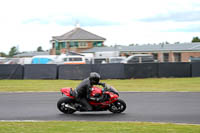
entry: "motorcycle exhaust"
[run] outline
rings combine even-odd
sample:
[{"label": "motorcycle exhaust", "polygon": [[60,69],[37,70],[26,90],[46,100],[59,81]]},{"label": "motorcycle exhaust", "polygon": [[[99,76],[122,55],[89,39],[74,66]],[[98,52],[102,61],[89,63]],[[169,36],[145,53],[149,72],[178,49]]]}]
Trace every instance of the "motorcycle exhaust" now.
[{"label": "motorcycle exhaust", "polygon": [[75,110],[77,109],[73,107],[68,104],[65,104],[65,107],[68,108]]}]

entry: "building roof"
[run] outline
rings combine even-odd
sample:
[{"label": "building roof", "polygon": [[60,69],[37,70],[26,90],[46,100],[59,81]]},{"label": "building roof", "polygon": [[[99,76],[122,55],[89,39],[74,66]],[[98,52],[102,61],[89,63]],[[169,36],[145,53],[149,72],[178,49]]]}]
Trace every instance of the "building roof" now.
[{"label": "building roof", "polygon": [[84,56],[84,55],[71,51],[70,51],[66,53],[67,56],[71,56],[69,55],[74,56]]},{"label": "building roof", "polygon": [[71,31],[64,34],[60,36],[53,36],[53,38],[52,36],[53,40],[61,41],[66,40],[96,40],[103,41],[107,39],[104,38],[99,36],[85,30],[81,28],[77,27],[75,29],[71,30]]},{"label": "building roof", "polygon": [[96,47],[83,51],[85,53],[103,52],[109,51],[113,51],[128,52],[150,52],[167,51],[200,51],[200,43],[183,43],[179,44],[167,44],[151,45],[143,45],[127,46],[123,46],[107,47]]},{"label": "building roof", "polygon": [[31,57],[41,55],[49,55],[49,52],[48,51],[42,52],[33,51],[31,52],[26,52],[19,54],[15,55],[15,57]]}]

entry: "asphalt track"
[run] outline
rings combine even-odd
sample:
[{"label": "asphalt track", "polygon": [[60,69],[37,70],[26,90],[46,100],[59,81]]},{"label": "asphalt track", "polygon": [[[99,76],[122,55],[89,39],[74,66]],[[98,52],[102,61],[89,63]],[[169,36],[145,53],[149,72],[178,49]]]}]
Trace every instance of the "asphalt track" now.
[{"label": "asphalt track", "polygon": [[73,114],[69,115],[63,114],[57,110],[56,104],[61,95],[61,94],[56,92],[54,93],[0,93],[0,120],[52,120],[71,121],[75,120],[82,121],[80,120],[91,121],[139,121],[162,122],[185,123],[200,124],[200,93],[182,92],[161,92],[163,93],[155,92],[156,93],[148,92],[128,92],[120,93],[121,99],[125,100],[127,104],[127,108],[125,112],[121,114],[113,114],[108,111],[104,112],[77,112]]}]

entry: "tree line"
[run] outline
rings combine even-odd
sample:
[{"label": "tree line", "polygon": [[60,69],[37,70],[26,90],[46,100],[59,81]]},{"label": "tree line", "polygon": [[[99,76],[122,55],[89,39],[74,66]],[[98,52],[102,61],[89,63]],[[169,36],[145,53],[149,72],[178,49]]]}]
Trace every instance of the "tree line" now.
[{"label": "tree line", "polygon": [[[193,43],[198,42],[200,42],[200,38],[196,36],[195,38],[194,36],[191,42]],[[159,43],[159,45],[170,44],[168,41],[163,42]],[[129,46],[138,46],[140,44],[136,44],[132,43],[133,44],[129,44]],[[180,42],[176,42],[173,44],[182,44]],[[151,45],[153,44],[148,44]],[[156,45],[156,44],[155,43],[155,45]]]},{"label": "tree line", "polygon": [[[13,57],[13,56],[24,52],[19,52],[18,48],[15,46],[13,46],[10,50],[8,54],[4,53],[5,52],[0,52],[0,57]],[[39,46],[36,51],[39,52],[44,52],[44,51],[41,46]]]}]

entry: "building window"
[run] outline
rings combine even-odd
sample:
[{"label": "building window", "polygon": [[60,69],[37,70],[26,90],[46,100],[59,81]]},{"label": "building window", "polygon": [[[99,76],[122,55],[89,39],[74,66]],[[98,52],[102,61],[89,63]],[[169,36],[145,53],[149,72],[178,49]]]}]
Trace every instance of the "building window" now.
[{"label": "building window", "polygon": [[174,53],[174,61],[177,62],[181,62],[181,53]]},{"label": "building window", "polygon": [[165,62],[169,62],[169,53],[164,53],[163,56],[163,61]]},{"label": "building window", "polygon": [[52,43],[53,47],[54,49],[55,47],[55,43]]},{"label": "building window", "polygon": [[58,42],[59,49],[66,48],[66,46],[65,42]]},{"label": "building window", "polygon": [[60,46],[58,42],[56,40],[55,44],[56,50],[60,50]]},{"label": "building window", "polygon": [[80,42],[78,44],[80,49],[81,48],[87,48],[88,47],[88,43],[86,42]]},{"label": "building window", "polygon": [[54,47],[57,49],[55,50],[59,50],[63,48],[66,48],[66,43],[64,42],[55,42]]},{"label": "building window", "polygon": [[158,60],[158,54],[156,53],[152,53],[154,60]]},{"label": "building window", "polygon": [[65,42],[61,42],[62,48],[66,48],[66,43]]},{"label": "building window", "polygon": [[103,43],[101,42],[93,42],[93,46],[96,47],[102,47],[103,45]]},{"label": "building window", "polygon": [[78,45],[79,47],[78,42],[69,42],[71,48],[72,47],[78,47]]}]

